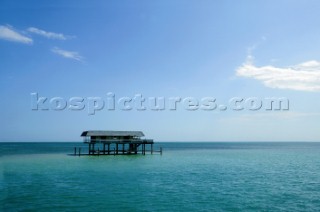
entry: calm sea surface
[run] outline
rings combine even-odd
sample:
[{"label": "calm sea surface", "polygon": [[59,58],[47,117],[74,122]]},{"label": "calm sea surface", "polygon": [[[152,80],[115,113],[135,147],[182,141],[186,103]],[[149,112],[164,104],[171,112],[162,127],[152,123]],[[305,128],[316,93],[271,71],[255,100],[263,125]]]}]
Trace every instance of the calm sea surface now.
[{"label": "calm sea surface", "polygon": [[86,146],[80,143],[0,143],[0,211],[166,211],[306,211],[320,211],[320,143],[264,143],[258,142],[224,143],[220,142],[208,143],[195,142],[191,143],[159,143],[155,147],[163,146],[163,155],[99,156],[69,156],[68,153],[73,153],[73,148],[82,146],[84,153]]}]

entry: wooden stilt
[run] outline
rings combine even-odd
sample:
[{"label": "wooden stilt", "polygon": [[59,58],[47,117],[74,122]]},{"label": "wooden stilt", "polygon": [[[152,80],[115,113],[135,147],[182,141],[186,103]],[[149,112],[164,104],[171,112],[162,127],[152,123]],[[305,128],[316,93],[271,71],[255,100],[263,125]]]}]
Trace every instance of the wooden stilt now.
[{"label": "wooden stilt", "polygon": [[146,147],[144,143],[143,145],[143,155],[145,155],[145,154],[146,148],[145,150]]},{"label": "wooden stilt", "polygon": [[110,144],[108,144],[108,155],[110,155]]},{"label": "wooden stilt", "polygon": [[116,145],[116,153],[118,156],[118,142]]}]

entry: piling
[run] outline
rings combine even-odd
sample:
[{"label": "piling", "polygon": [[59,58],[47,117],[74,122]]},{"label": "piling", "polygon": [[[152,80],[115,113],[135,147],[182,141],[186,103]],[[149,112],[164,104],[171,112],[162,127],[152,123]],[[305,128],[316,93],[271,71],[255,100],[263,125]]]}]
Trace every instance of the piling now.
[{"label": "piling", "polygon": [[143,155],[145,155],[146,149],[146,147],[144,143],[143,145]]},{"label": "piling", "polygon": [[118,156],[118,142],[116,145],[116,153]]}]

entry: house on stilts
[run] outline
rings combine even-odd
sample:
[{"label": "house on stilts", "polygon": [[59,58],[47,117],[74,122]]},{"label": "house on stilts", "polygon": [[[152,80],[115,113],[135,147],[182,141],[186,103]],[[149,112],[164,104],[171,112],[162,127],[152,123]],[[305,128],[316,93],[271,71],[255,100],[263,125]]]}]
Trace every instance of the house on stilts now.
[{"label": "house on stilts", "polygon": [[[84,143],[88,144],[88,155],[120,155],[141,154],[145,155],[147,151],[152,154],[155,152],[162,154],[162,148],[158,151],[154,151],[153,146],[154,142],[153,139],[146,139],[142,137],[144,137],[144,133],[140,131],[85,131],[80,135],[84,138]],[[74,154],[77,155],[77,149],[75,148]],[[81,155],[80,150],[79,148],[79,155]]]}]

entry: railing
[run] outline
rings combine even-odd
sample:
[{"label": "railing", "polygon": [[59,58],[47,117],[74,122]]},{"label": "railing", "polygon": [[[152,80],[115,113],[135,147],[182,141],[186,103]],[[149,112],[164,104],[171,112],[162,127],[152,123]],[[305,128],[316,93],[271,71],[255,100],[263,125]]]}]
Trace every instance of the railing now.
[{"label": "railing", "polygon": [[138,138],[130,139],[93,139],[90,137],[84,137],[84,143],[153,143],[153,139],[136,139]]}]

